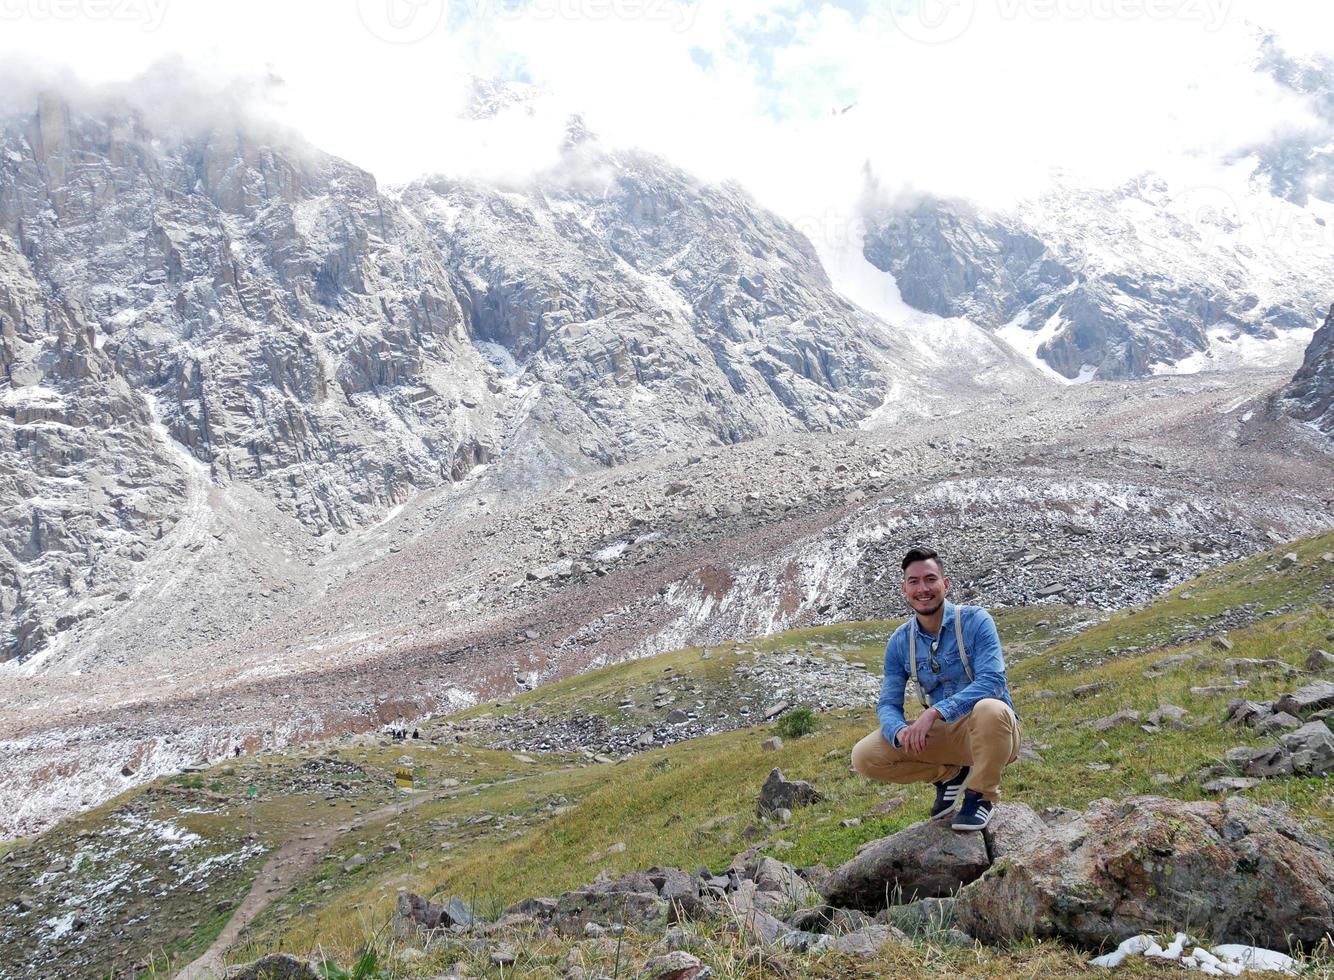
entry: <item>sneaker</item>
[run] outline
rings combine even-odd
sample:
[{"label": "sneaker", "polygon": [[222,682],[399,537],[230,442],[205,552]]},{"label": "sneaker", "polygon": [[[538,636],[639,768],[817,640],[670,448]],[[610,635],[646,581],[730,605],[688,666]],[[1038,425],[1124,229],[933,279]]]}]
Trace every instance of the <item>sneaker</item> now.
[{"label": "sneaker", "polygon": [[951,825],[951,829],[958,831],[981,831],[988,826],[993,815],[993,804],[976,791],[966,790],[962,796],[962,802],[957,815]]},{"label": "sneaker", "polygon": [[930,819],[942,819],[950,814],[955,808],[964,783],[968,777],[970,770],[969,766],[963,766],[954,777],[946,781],[933,783],[936,789],[936,798],[930,812]]}]

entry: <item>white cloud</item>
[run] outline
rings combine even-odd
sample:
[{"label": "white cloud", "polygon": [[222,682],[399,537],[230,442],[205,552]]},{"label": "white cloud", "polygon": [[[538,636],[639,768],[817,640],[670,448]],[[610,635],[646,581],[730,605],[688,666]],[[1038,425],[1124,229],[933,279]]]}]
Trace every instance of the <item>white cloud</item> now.
[{"label": "white cloud", "polygon": [[[281,76],[282,90],[266,89],[270,111],[291,122],[313,142],[397,183],[429,171],[516,178],[551,161],[568,113],[577,110],[606,141],[652,149],[708,179],[736,178],[767,204],[807,226],[836,225],[860,192],[864,164],[888,187],[909,186],[1001,203],[1040,188],[1054,166],[1109,184],[1146,169],[1192,168],[1279,129],[1312,124],[1300,101],[1249,70],[1255,42],[1248,18],[1273,25],[1295,49],[1334,35],[1329,5],[1280,0],[901,0],[851,11],[828,4],[743,0],[529,0],[357,0],[279,3],[122,0],[0,0],[0,51],[36,51],[92,82],[129,78],[171,51],[208,76]],[[548,92],[533,112],[509,112],[486,124],[458,120],[469,73],[527,78]]]}]

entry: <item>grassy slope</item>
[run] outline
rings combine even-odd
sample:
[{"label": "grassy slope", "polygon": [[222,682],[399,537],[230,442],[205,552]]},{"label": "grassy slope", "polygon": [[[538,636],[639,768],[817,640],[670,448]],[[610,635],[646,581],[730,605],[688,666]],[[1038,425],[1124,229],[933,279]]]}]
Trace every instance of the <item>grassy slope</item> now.
[{"label": "grassy slope", "polygon": [[[269,918],[254,934],[257,947],[310,948],[320,941],[348,951],[388,915],[394,887],[435,895],[458,894],[496,907],[532,894],[553,894],[591,879],[602,869],[620,871],[663,865],[720,867],[750,842],[795,864],[844,861],[864,842],[920,820],[930,790],[876,787],[848,773],[847,749],[875,723],[869,708],[825,716],[821,731],[770,754],[759,747],[773,726],[760,726],[647,752],[615,766],[557,767],[540,758],[526,781],[416,811],[437,829],[419,836],[399,831],[412,853],[361,883],[341,882],[309,916]],[[1219,569],[1157,600],[1052,644],[1049,624],[1075,618],[1054,607],[1001,612],[998,617],[1014,663],[1011,674],[1028,741],[1038,744],[1044,761],[1016,765],[1007,776],[1006,794],[1031,805],[1080,807],[1099,797],[1156,792],[1187,798],[1202,796],[1195,779],[1165,790],[1152,784],[1153,774],[1192,775],[1243,738],[1218,724],[1230,695],[1192,695],[1192,686],[1225,683],[1233,675],[1221,665],[1226,657],[1270,658],[1298,666],[1334,629],[1329,609],[1316,603],[1334,582],[1334,564],[1319,557],[1334,547],[1334,534],[1298,545],[1301,562],[1285,571],[1274,552]],[[785,634],[754,643],[712,649],[707,661],[694,649],[609,668],[524,695],[518,702],[555,713],[592,707],[651,686],[666,669],[717,684],[737,661],[821,642],[877,670],[888,624],[848,624]],[[826,804],[796,812],[788,827],[766,826],[752,815],[756,788],[774,764],[793,777],[812,780],[830,799]],[[1334,802],[1326,779],[1272,779],[1250,792],[1255,799],[1283,802],[1327,838],[1334,835]],[[1189,709],[1192,730],[1145,734],[1133,725],[1100,736],[1082,723],[1126,707],[1148,712],[1163,701]],[[1229,634],[1236,648],[1224,654],[1205,641],[1158,647],[1162,639],[1210,629],[1210,622],[1247,603],[1256,612],[1289,609]],[[507,833],[468,836],[440,823],[481,811],[516,815]],[[1278,675],[1251,676],[1246,695],[1266,699],[1294,686]],[[1143,671],[1168,655],[1193,654],[1202,660],[1147,679]],[[1108,689],[1081,701],[1065,696],[1071,688],[1096,681],[1110,681]],[[870,813],[878,802],[903,795],[905,804],[883,816]],[[624,843],[624,851],[594,859],[612,843]],[[1052,690],[1060,696],[1035,701],[1024,694]],[[555,797],[567,802],[554,812],[540,804]],[[851,816],[862,820],[856,827],[841,826]],[[1118,657],[1108,650],[1141,649]]]},{"label": "grassy slope", "polygon": [[[588,764],[577,756],[529,752],[532,762],[480,747],[445,742],[443,724],[424,727],[427,740],[386,745],[367,738],[310,750],[238,760],[196,777],[176,777],[227,797],[182,811],[186,797],[140,789],[52,831],[38,843],[55,853],[120,810],[145,802],[220,847],[233,845],[249,831],[252,807],[255,832],[267,845],[348,821],[399,800],[413,809],[360,826],[334,844],[316,874],[279,899],[251,926],[233,960],[271,949],[328,951],[345,962],[371,937],[388,947],[387,925],[399,887],[437,896],[456,894],[493,910],[524,896],[559,893],[609,871],[664,865],[721,867],[749,843],[795,864],[839,863],[861,843],[921,819],[929,790],[874,786],[848,773],[847,750],[875,721],[869,706],[823,716],[821,730],[772,753],[759,749],[773,726],[754,727],[647,752],[615,765]],[[1330,607],[1334,583],[1334,532],[1218,569],[1144,606],[1077,630],[1089,613],[1050,606],[998,612],[1026,737],[1044,756],[1007,773],[1006,795],[1034,806],[1080,806],[1097,797],[1156,791],[1191,799],[1201,794],[1193,778],[1165,790],[1152,784],[1153,774],[1189,775],[1244,739],[1219,724],[1229,695],[1192,696],[1189,687],[1226,681],[1225,657],[1267,658],[1297,665],[1334,630]],[[877,672],[888,624],[858,623],[789,633],[746,644],[676,652],[597,671],[526,694],[513,705],[480,707],[467,714],[524,709],[552,714],[596,710],[625,722],[617,703],[630,692],[641,702],[667,672],[709,689],[728,683],[736,664],[791,650],[832,650]],[[1075,975],[1084,958],[1053,943],[1002,952],[945,949],[928,944],[886,951],[884,961],[866,969],[911,976],[948,968],[970,975]],[[788,826],[767,825],[753,817],[754,793],[773,765],[816,784],[830,800],[797,812]],[[1326,779],[1278,779],[1249,791],[1256,800],[1281,801],[1326,837],[1334,836],[1334,800]],[[178,964],[201,951],[221,926],[212,888],[205,905],[189,893],[158,900],[165,912],[183,901],[193,905],[193,917],[162,934],[153,951],[174,953]],[[1151,710],[1162,700],[1189,709],[1194,728],[1147,735],[1132,726],[1099,736],[1081,723],[1123,708]],[[1224,654],[1205,641],[1173,644],[1183,634],[1210,635],[1214,623],[1245,605],[1259,621],[1229,634],[1236,648]],[[558,975],[563,947],[532,940],[526,973]],[[721,940],[709,949],[722,976],[760,975]],[[1251,677],[1246,696],[1262,699],[1294,686],[1274,674]],[[1167,655],[1190,653],[1201,661],[1146,679],[1144,669]],[[217,886],[234,899],[263,863],[254,859]],[[400,974],[428,976],[441,971],[443,953],[430,952]],[[853,976],[846,961],[802,961],[813,975]],[[392,772],[403,763],[414,769],[419,789],[409,794],[392,787]],[[1065,696],[1073,687],[1095,681],[1109,681],[1108,689],[1082,701]],[[344,861],[358,852],[370,860],[357,871],[343,871]],[[873,814],[875,806],[898,796],[904,803],[887,813]],[[1279,555],[1298,550],[1298,565],[1280,569]],[[319,780],[340,779],[352,788],[329,791]],[[253,805],[244,801],[250,784],[260,792]],[[1060,695],[1037,700],[1040,689]]]}]

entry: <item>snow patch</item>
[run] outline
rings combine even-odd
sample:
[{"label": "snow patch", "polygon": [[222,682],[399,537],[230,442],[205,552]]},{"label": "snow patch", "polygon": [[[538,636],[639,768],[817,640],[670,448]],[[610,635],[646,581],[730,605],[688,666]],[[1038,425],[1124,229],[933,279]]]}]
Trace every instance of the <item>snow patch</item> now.
[{"label": "snow patch", "polygon": [[1151,371],[1156,374],[1192,374],[1216,371],[1230,371],[1242,369],[1294,369],[1299,365],[1315,331],[1310,328],[1294,328],[1280,332],[1276,337],[1267,339],[1253,336],[1229,327],[1221,327],[1207,331],[1209,345],[1206,350],[1192,354],[1172,364],[1154,364]]}]

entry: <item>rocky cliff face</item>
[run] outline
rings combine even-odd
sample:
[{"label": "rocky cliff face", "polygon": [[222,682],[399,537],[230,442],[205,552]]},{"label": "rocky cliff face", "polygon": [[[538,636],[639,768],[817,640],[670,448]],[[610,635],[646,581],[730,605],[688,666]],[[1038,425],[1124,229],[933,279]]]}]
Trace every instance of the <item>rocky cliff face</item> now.
[{"label": "rocky cliff face", "polygon": [[1306,352],[1303,364],[1283,393],[1283,407],[1295,418],[1330,436],[1334,436],[1334,304],[1322,325],[1316,332]]},{"label": "rocky cliff face", "polygon": [[[523,187],[503,189],[436,177],[388,194],[362,169],[236,116],[203,128],[147,121],[127,104],[82,105],[47,95],[31,110],[0,122],[0,468],[8,477],[0,490],[0,613],[6,621],[0,660],[59,648],[77,623],[106,621],[150,591],[185,633],[261,619],[293,586],[292,566],[316,563],[340,535],[372,525],[417,492],[483,478],[500,489],[528,492],[588,469],[674,449],[848,426],[932,386],[934,368],[914,344],[835,293],[804,236],[730,185],[709,186],[647,154],[612,154],[575,126],[560,165]],[[976,384],[995,385],[989,367],[1013,368],[1007,352],[986,343],[966,345]],[[246,583],[227,602],[216,601],[216,583]]]},{"label": "rocky cliff face", "polygon": [[1130,378],[1166,370],[1204,367],[1247,341],[1280,341],[1294,329],[1310,328],[1323,291],[1333,285],[1328,270],[1334,249],[1324,214],[1332,209],[1322,201],[1305,208],[1258,190],[1243,199],[1219,188],[1182,188],[1151,174],[1105,191],[1060,186],[1007,212],[990,212],[963,201],[928,198],[880,209],[870,216],[863,254],[876,267],[894,276],[905,302],[941,316],[962,316],[993,330],[1065,378]]},{"label": "rocky cliff face", "polygon": [[967,201],[920,197],[876,204],[869,209],[862,254],[877,268],[894,276],[903,300],[916,308],[943,316],[962,316],[1001,333],[1018,348],[1067,379],[1138,377],[1166,370],[1190,370],[1296,356],[1305,336],[1291,331],[1314,328],[1330,287],[1334,260],[1334,68],[1327,59],[1295,59],[1281,50],[1272,37],[1257,37],[1255,70],[1310,105],[1313,126],[1247,149],[1236,158],[1222,160],[1217,182],[1191,185],[1147,171],[1118,187],[1090,188],[1058,175],[1047,192],[1003,211],[989,211]]}]

